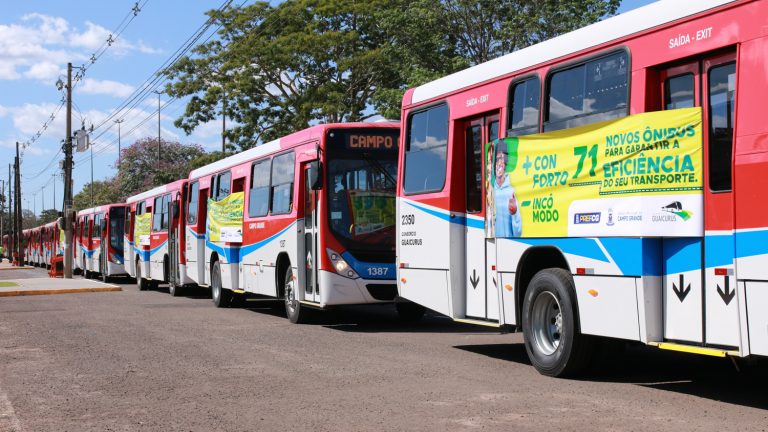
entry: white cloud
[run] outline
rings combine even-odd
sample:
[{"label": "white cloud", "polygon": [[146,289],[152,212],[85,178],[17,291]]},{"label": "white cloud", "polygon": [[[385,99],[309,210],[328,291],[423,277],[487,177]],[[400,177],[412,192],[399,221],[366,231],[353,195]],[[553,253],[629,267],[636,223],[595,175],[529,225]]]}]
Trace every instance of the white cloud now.
[{"label": "white cloud", "polygon": [[129,96],[134,90],[133,86],[115,81],[109,80],[102,80],[86,78],[78,88],[79,91],[89,94],[103,94],[121,98]]},{"label": "white cloud", "polygon": [[[53,65],[59,65],[58,70],[63,70],[66,62],[87,62],[95,51],[102,47],[111,33],[109,29],[86,20],[84,30],[73,27],[66,19],[37,13],[22,16],[20,23],[0,24],[0,80],[15,80],[24,77],[34,79],[49,81],[53,74]],[[106,52],[110,55],[125,55],[131,52],[139,52],[145,54],[156,54],[162,52],[141,41],[134,43],[120,36]],[[22,75],[18,70],[26,67],[26,72]]]},{"label": "white cloud", "polygon": [[47,61],[43,61],[32,65],[24,74],[25,77],[44,81],[53,81],[64,72],[57,64]]}]

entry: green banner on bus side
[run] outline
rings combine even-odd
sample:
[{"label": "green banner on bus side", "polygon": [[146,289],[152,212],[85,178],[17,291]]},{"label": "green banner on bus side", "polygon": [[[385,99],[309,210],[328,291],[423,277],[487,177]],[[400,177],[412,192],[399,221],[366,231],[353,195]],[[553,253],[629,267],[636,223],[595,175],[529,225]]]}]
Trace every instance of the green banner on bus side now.
[{"label": "green banner on bus side", "polygon": [[208,198],[208,204],[207,233],[209,241],[218,242],[243,242],[242,228],[244,213],[244,192],[231,193],[228,197],[218,201]]}]

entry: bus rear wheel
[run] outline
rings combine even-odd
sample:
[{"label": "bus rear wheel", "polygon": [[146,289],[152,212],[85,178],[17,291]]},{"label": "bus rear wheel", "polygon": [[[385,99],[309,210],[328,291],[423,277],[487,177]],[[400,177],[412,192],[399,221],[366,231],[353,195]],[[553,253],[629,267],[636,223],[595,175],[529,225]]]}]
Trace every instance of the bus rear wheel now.
[{"label": "bus rear wheel", "polygon": [[222,308],[229,307],[232,302],[232,298],[233,292],[222,287],[221,270],[219,261],[215,261],[211,270],[211,282],[212,298],[216,307]]},{"label": "bus rear wheel", "polygon": [[525,345],[527,353],[534,367],[543,375],[559,377],[577,374],[585,368],[592,352],[593,340],[579,332],[574,283],[571,275],[568,271],[558,268],[550,268],[538,272],[532,279],[525,294],[523,305],[522,320]]},{"label": "bus rear wheel", "polygon": [[293,323],[298,324],[306,322],[310,312],[306,306],[302,306],[298,298],[298,281],[293,275],[292,267],[288,265],[283,281],[283,290],[286,315],[290,322]]},{"label": "bus rear wheel", "polygon": [[142,278],[141,271],[141,267],[140,263],[136,265],[136,272],[135,270],[137,286],[140,291],[145,291],[149,289],[149,282],[146,280]]}]

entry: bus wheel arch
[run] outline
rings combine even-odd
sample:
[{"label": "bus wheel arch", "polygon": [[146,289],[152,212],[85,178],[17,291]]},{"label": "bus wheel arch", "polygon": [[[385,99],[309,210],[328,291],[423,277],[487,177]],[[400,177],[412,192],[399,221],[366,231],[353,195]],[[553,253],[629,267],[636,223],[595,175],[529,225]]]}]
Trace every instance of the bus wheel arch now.
[{"label": "bus wheel arch", "polygon": [[290,259],[285,251],[278,254],[276,262],[275,281],[276,293],[276,297],[280,299],[284,299],[284,289],[285,283],[284,279],[286,274],[287,268],[290,267]]},{"label": "bus wheel arch", "polygon": [[515,295],[515,304],[516,312],[515,316],[521,317],[523,303],[528,286],[535,275],[540,271],[549,268],[560,268],[570,272],[570,268],[561,250],[553,246],[536,246],[528,249],[524,252],[520,259],[516,270]]}]

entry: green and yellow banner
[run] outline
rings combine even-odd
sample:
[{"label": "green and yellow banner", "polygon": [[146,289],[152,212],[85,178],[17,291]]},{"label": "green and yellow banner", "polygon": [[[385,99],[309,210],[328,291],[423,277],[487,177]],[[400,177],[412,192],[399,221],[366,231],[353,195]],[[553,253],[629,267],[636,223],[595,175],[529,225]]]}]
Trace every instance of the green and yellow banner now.
[{"label": "green and yellow banner", "polygon": [[357,190],[351,190],[349,193],[349,199],[352,212],[352,217],[353,235],[364,235],[380,231],[394,226],[395,222],[395,196],[392,192]]},{"label": "green and yellow banner", "polygon": [[208,204],[207,233],[209,241],[218,242],[243,242],[242,230],[244,211],[244,192],[231,193],[228,197],[218,201],[208,198]]},{"label": "green and yellow banner", "polygon": [[134,227],[134,243],[137,245],[150,245],[151,225],[151,220],[152,216],[151,213],[146,213],[139,215],[135,216]]},{"label": "green and yellow banner", "polygon": [[702,125],[700,107],[632,115],[619,119],[561,131],[497,140],[485,146],[486,183],[486,236],[491,237],[650,236],[697,236],[703,234],[703,210]]}]

